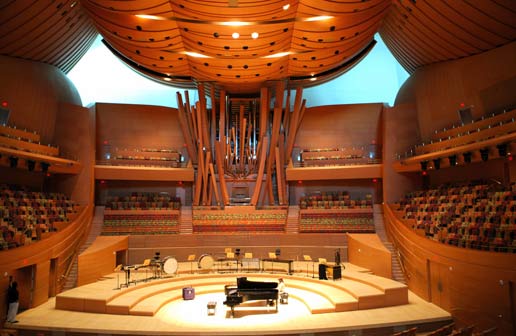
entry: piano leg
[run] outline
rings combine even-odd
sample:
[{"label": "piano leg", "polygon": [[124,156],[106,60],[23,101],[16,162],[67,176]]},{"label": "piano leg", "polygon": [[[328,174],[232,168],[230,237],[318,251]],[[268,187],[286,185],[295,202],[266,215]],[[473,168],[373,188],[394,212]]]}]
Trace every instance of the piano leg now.
[{"label": "piano leg", "polygon": [[235,317],[234,316],[234,307],[232,304],[231,309],[231,318]]}]

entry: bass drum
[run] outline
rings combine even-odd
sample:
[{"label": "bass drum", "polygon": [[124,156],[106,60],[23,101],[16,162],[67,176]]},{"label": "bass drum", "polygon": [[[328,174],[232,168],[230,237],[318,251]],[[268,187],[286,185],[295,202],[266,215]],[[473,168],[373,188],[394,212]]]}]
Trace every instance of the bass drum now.
[{"label": "bass drum", "polygon": [[176,259],[172,257],[167,257],[164,259],[163,268],[164,273],[171,275],[176,273],[178,268],[178,263]]},{"label": "bass drum", "polygon": [[211,270],[213,267],[215,262],[213,257],[209,254],[203,254],[199,259],[198,263],[198,267],[201,269],[206,270]]}]

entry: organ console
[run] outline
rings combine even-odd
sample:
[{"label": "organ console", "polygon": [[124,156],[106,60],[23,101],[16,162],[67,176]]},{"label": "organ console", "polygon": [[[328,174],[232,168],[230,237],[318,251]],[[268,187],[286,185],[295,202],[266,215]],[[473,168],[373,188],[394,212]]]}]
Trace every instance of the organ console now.
[{"label": "organ console", "polygon": [[266,300],[268,306],[275,305],[277,313],[278,309],[278,282],[263,282],[247,280],[247,277],[237,277],[237,286],[231,285],[226,285],[225,288],[226,301],[223,303],[231,308],[231,317],[234,317],[234,307],[246,301],[259,300]]}]

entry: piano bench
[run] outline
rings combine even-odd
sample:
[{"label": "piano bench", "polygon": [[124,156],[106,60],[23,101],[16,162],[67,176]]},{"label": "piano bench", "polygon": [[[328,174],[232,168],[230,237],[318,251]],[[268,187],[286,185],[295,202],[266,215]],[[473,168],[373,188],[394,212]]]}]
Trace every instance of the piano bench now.
[{"label": "piano bench", "polygon": [[215,315],[217,302],[215,301],[209,301],[207,305],[207,311],[208,315]]}]

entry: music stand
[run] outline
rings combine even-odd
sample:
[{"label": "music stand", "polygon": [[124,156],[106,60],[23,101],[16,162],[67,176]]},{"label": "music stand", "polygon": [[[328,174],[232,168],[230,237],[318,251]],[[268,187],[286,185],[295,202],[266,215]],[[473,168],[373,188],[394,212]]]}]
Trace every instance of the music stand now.
[{"label": "music stand", "polygon": [[235,250],[236,264],[236,272],[238,273],[239,260],[240,252],[240,248],[236,248]]},{"label": "music stand", "polygon": [[115,269],[114,270],[114,271],[117,275],[117,287],[113,289],[115,290],[120,290],[121,288],[120,284],[119,283],[119,273],[122,269],[123,264],[118,264],[120,265],[117,265]]},{"label": "music stand", "polygon": [[[277,257],[275,252],[270,252],[269,251],[268,256],[271,262],[272,266],[272,273],[274,273],[274,259],[278,258]],[[264,268],[265,270],[265,267]]]},{"label": "music stand", "polygon": [[308,277],[309,274],[308,271],[308,263],[311,262],[312,262],[312,278],[314,278],[314,263],[310,255],[303,255],[304,261],[308,262],[306,264],[307,272],[306,272]]},{"label": "music stand", "polygon": [[249,259],[248,262],[248,273],[250,270],[250,265],[251,261],[250,259],[254,258],[253,257],[253,253],[251,252],[247,252],[244,254],[244,258],[247,259]]},{"label": "music stand", "polygon": [[196,257],[196,255],[194,254],[190,254],[187,259],[190,263],[191,269],[191,274],[193,274],[193,261],[195,261]]}]

